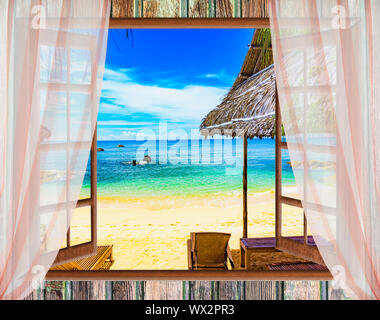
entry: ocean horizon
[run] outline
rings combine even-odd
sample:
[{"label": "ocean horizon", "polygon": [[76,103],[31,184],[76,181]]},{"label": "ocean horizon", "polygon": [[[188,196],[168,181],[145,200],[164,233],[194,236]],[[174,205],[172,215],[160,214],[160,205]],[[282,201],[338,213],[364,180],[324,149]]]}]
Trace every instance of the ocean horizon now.
[{"label": "ocean horizon", "polygon": [[[98,197],[110,199],[142,199],[148,197],[200,197],[216,195],[223,196],[241,194],[242,186],[242,160],[243,148],[242,139],[198,139],[194,140],[147,140],[143,141],[127,140],[98,140],[97,147],[105,150],[97,152],[98,168]],[[275,139],[248,139],[248,194],[273,190],[275,186]],[[282,163],[283,167],[282,176],[284,186],[294,186],[295,182],[288,154],[284,149],[282,157]],[[81,199],[90,195],[90,164],[88,164],[81,192]],[[141,161],[146,154],[152,158],[152,163],[134,166],[130,163],[134,160]]]}]

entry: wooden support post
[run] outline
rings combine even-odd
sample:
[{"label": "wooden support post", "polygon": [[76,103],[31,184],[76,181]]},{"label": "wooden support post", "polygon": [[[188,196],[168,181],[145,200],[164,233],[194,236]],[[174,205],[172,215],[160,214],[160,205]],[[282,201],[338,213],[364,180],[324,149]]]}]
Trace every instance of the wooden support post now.
[{"label": "wooden support post", "polygon": [[[308,200],[307,194],[308,192],[307,188],[308,178],[308,173],[307,146],[308,142],[307,133],[307,96],[306,91],[303,96],[304,101],[303,122],[303,138],[304,142],[303,161],[304,172],[303,179],[303,199],[305,205]],[[305,211],[303,213],[303,224],[304,244],[306,245],[308,244],[307,227],[307,219]],[[305,48],[304,53],[304,87],[307,83],[307,52]]]},{"label": "wooden support post", "polygon": [[244,140],[243,145],[244,143],[244,148],[243,169],[243,238],[247,238],[248,236],[248,219],[247,198],[247,146],[248,142],[247,139],[247,135],[245,132],[243,138]]},{"label": "wooden support post", "polygon": [[276,242],[278,245],[278,241],[281,236],[282,226],[282,205],[281,201],[282,195],[282,174],[281,155],[282,151],[281,148],[282,130],[282,126],[280,107],[278,96],[277,85],[276,88],[276,98],[275,121],[276,128],[275,145],[275,232]]},{"label": "wooden support post", "polygon": [[[67,222],[68,228],[66,236],[66,246],[69,247],[71,246],[71,232],[70,228],[71,216],[70,212],[71,208],[69,204],[71,199],[69,199],[71,192],[70,193],[71,171],[71,152],[70,148],[71,138],[71,122],[70,124],[71,118],[71,96],[67,91],[66,96],[66,155],[66,204],[67,202],[66,208]],[[66,50],[66,60],[67,69],[66,71],[67,83],[71,83],[71,57],[70,50]]]},{"label": "wooden support post", "polygon": [[97,133],[96,122],[95,126],[93,139],[91,149],[91,205],[91,242],[93,242],[95,246],[95,251],[97,246]]},{"label": "wooden support post", "polygon": [[307,222],[307,218],[305,214],[305,211],[303,214],[303,231],[304,239],[303,241],[305,245],[308,245],[308,231]]}]

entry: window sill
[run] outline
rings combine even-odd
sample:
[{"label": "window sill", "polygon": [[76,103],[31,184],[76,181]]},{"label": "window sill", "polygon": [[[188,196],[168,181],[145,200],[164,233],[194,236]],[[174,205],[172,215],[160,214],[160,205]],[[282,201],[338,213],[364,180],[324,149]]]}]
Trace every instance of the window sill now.
[{"label": "window sill", "polygon": [[236,280],[277,280],[281,281],[294,280],[332,280],[333,278],[330,272],[324,271],[251,271],[247,270],[231,271],[225,270],[217,271],[199,270],[201,271],[183,270],[109,270],[83,271],[79,270],[77,271],[49,271],[46,276],[46,280],[134,280]]}]

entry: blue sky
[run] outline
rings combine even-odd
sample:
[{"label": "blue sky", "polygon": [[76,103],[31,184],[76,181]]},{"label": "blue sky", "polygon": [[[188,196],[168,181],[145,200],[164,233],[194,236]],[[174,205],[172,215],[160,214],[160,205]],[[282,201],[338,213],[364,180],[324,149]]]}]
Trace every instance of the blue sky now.
[{"label": "blue sky", "polygon": [[133,30],[133,44],[131,37],[127,39],[125,30],[110,29],[109,33],[106,63],[98,120],[98,140],[134,140],[139,131],[157,133],[159,121],[167,121],[168,130],[189,132],[193,129],[198,129],[202,118],[220,102],[230,88],[239,72],[253,35],[254,29],[152,29],[139,29]]}]

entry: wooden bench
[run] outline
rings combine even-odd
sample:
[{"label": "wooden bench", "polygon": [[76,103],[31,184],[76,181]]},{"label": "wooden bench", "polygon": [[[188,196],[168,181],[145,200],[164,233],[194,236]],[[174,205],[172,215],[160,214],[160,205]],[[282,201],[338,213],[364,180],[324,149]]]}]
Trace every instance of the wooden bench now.
[{"label": "wooden bench", "polygon": [[[241,267],[247,269],[249,268],[249,259],[251,251],[260,252],[265,252],[269,249],[273,249],[275,251],[280,251],[275,249],[275,237],[268,237],[264,238],[241,238],[240,241]],[[293,236],[287,238],[303,243],[304,236]],[[312,236],[308,236],[308,244],[314,246],[316,245]]]},{"label": "wooden bench", "polygon": [[56,266],[51,268],[50,270],[109,270],[114,262],[113,257],[112,251],[113,247],[112,245],[108,245],[104,246],[97,246],[97,252],[95,255],[85,258],[71,261],[71,262]]}]

